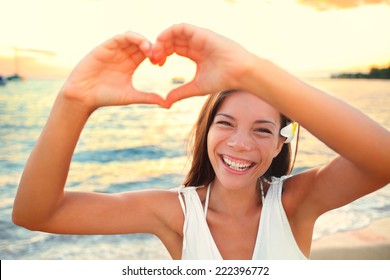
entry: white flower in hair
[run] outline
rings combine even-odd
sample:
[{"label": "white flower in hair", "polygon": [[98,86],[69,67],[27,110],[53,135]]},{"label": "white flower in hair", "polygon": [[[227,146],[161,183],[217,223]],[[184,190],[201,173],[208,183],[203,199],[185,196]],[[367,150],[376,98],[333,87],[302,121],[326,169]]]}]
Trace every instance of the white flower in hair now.
[{"label": "white flower in hair", "polygon": [[284,142],[284,143],[288,143],[292,141],[294,138],[296,134],[298,126],[298,123],[296,122],[291,122],[286,126],[281,129],[280,134],[284,137],[286,137],[286,139]]}]

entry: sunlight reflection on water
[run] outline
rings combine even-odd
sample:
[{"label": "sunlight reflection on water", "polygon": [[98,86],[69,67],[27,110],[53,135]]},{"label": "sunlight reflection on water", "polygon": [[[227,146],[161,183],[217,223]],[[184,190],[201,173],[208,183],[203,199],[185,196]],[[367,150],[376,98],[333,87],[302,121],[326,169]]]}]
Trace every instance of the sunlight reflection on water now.
[{"label": "sunlight reflection on water", "polygon": [[[206,97],[198,97],[182,101],[174,105],[170,111],[153,106],[133,106],[102,108],[93,114],[82,133],[72,162],[67,185],[69,189],[110,193],[146,188],[175,188],[181,183],[189,167],[186,148],[186,139]],[[65,236],[31,232],[13,225],[10,218],[13,200],[21,173],[25,163],[50,111],[51,106],[62,84],[62,80],[29,80],[19,83],[10,83],[5,87],[0,88],[0,191],[1,195],[0,204],[0,255],[1,259],[32,259],[36,258],[51,259],[152,259],[169,258],[160,241],[148,235],[98,236]],[[384,81],[315,79],[308,82],[352,104],[365,112],[390,130],[390,82]],[[390,191],[387,187],[349,205],[326,214],[318,220],[315,230],[314,237],[364,226],[372,220],[390,216]],[[336,154],[306,131],[302,129],[296,166],[296,171],[325,164]],[[140,80],[140,86],[155,91],[162,87],[166,92],[171,87],[170,80],[162,80],[151,83],[147,80]]]}]

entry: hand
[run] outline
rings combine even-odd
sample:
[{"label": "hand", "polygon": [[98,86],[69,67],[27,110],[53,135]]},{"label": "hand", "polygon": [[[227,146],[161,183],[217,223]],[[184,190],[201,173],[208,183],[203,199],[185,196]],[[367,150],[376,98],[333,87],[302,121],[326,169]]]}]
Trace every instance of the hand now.
[{"label": "hand", "polygon": [[133,75],[138,66],[144,61],[150,51],[151,43],[141,35],[132,32],[128,32],[117,36],[107,41],[90,52],[78,65],[73,71],[67,81],[62,91],[67,98],[83,103],[93,110],[99,107],[116,105],[141,104],[157,104],[164,107],[164,99],[157,94],[140,92],[133,87],[132,80]]},{"label": "hand", "polygon": [[186,24],[179,24],[171,27],[161,33],[158,37],[156,43],[153,47],[150,59],[152,63],[162,66],[165,62],[167,57],[174,53],[189,58],[197,64],[197,69],[194,79],[188,83],[173,90],[167,96],[165,106],[169,107],[176,101],[193,96],[199,96],[217,92],[223,90],[232,89],[236,89],[240,87],[240,81],[245,74],[246,68],[246,64],[253,56],[238,44],[209,30]]}]

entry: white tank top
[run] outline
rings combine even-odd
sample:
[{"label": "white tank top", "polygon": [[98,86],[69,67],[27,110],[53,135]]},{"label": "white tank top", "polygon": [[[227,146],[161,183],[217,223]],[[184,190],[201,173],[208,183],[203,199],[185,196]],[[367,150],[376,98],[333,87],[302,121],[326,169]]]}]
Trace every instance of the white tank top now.
[{"label": "white tank top", "polygon": [[[252,259],[261,259],[282,260],[286,259],[305,260],[307,259],[300,250],[294,238],[285,212],[282,204],[281,197],[283,186],[283,181],[289,176],[285,176],[280,178],[273,178],[269,189],[266,196],[262,210],[254,251]],[[196,191],[197,187],[188,187],[180,186],[178,190],[180,203],[185,216],[183,228],[183,239],[182,260],[222,260],[222,257],[213,239],[206,220],[210,190],[210,186],[208,187],[204,210],[200,199]]]}]

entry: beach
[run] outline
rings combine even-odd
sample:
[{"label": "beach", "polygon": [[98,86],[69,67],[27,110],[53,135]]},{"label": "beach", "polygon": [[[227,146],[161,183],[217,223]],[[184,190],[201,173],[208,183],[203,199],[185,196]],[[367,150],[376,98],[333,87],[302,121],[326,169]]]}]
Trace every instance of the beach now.
[{"label": "beach", "polygon": [[[186,147],[186,140],[205,98],[199,97],[181,101],[169,110],[144,105],[101,108],[91,116],[79,140],[72,162],[66,188],[73,191],[90,191],[102,193],[114,193],[146,189],[176,189],[183,181],[189,166]],[[6,260],[162,260],[170,258],[160,240],[153,236],[144,234],[132,235],[61,235],[30,231],[12,224],[11,215],[18,184],[26,162],[44,125],[56,96],[63,84],[63,80],[28,79],[23,81],[10,83],[0,89],[0,259]],[[312,259],[390,259],[390,184],[383,188],[347,205],[324,214],[317,220],[313,234],[314,241]],[[357,107],[390,130],[390,81],[368,80],[313,79],[309,82]],[[310,168],[325,165],[336,154],[303,128],[300,135],[299,150],[293,173],[298,173]],[[167,91],[171,85],[171,78],[152,83],[146,77],[139,86],[146,91]]]},{"label": "beach", "polygon": [[374,221],[366,227],[356,230],[345,232],[341,232],[334,234],[325,236],[317,240],[313,241],[312,246],[311,259],[314,260],[390,260],[390,218],[385,218]]}]

